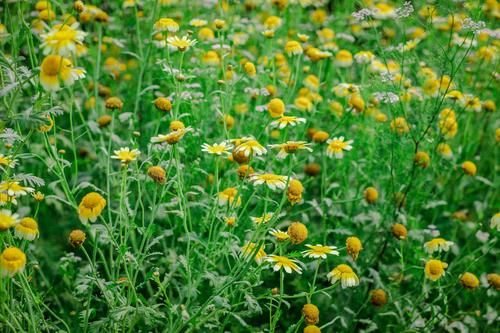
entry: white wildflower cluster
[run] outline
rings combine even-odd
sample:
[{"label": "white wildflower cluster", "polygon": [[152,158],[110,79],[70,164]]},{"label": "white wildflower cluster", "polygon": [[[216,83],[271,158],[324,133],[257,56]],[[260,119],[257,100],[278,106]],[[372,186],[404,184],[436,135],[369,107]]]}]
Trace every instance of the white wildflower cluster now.
[{"label": "white wildflower cluster", "polygon": [[395,76],[394,75],[394,74],[388,71],[383,71],[381,72],[380,73],[381,81],[385,83],[386,82],[390,82],[394,81]]},{"label": "white wildflower cluster", "polygon": [[397,18],[404,18],[408,17],[414,12],[414,8],[410,1],[406,1],[403,5],[402,7],[397,8],[395,12]]},{"label": "white wildflower cluster", "polygon": [[477,33],[481,32],[481,30],[486,28],[486,26],[485,22],[481,21],[476,21],[478,22],[473,21],[471,18],[468,17],[463,20],[462,29],[468,31],[472,31],[473,33]]},{"label": "white wildflower cluster", "polygon": [[484,33],[488,35],[490,37],[494,39],[500,39],[500,29],[496,29],[494,30],[486,28],[484,29],[480,29],[482,30],[477,31],[477,33]]},{"label": "white wildflower cluster", "polygon": [[399,96],[394,93],[390,92],[377,92],[373,93],[374,98],[381,102],[391,104],[397,103],[399,100]]},{"label": "white wildflower cluster", "polygon": [[360,10],[351,14],[357,21],[362,21],[369,17],[370,17],[374,14],[373,13],[370,9],[366,8],[364,8]]}]

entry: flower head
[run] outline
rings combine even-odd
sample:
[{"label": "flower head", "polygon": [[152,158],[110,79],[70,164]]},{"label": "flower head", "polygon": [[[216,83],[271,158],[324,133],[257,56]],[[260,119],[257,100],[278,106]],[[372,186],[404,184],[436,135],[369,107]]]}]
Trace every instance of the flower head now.
[{"label": "flower head", "polygon": [[38,223],[32,218],[28,217],[23,217],[20,221],[15,227],[15,233],[16,237],[27,240],[32,241],[38,237],[39,235]]},{"label": "flower head", "polygon": [[45,89],[49,91],[56,91],[60,89],[61,81],[64,85],[68,86],[72,85],[75,81],[85,77],[85,70],[80,68],[74,68],[72,62],[68,59],[58,55],[47,55],[42,62],[40,73],[40,82]]},{"label": "flower head", "polygon": [[13,213],[9,210],[5,209],[1,209],[3,210],[0,210],[0,231],[4,231],[7,230],[18,223],[18,215]]},{"label": "flower head", "polygon": [[34,189],[30,187],[25,187],[21,185],[20,185],[18,181],[5,181],[1,183],[0,184],[0,193],[5,193],[11,197],[17,197],[26,195],[26,194],[34,192]]},{"label": "flower head", "polygon": [[306,244],[306,247],[310,248],[309,249],[304,251],[302,251],[303,256],[307,258],[312,258],[316,259],[320,258],[325,259],[327,258],[327,255],[339,255],[339,252],[338,252],[336,247],[334,246],[321,245],[319,244],[314,245]]},{"label": "flower head", "polygon": [[116,159],[121,161],[120,162],[124,165],[126,165],[133,161],[135,161],[140,154],[139,150],[135,149],[129,150],[131,149],[127,147],[123,147],[118,150],[114,150],[114,155],[111,156],[112,159]]},{"label": "flower head", "polygon": [[447,263],[435,259],[431,259],[426,262],[425,267],[425,274],[427,278],[433,281],[435,281],[442,277],[445,273],[445,268],[447,268]]},{"label": "flower head", "polygon": [[269,255],[265,260],[273,265],[273,270],[276,271],[280,271],[278,270],[284,269],[286,273],[292,273],[292,271],[294,271],[299,274],[303,273],[301,267],[297,264],[301,264],[300,261],[294,259],[290,259],[284,256],[273,255]]},{"label": "flower head", "polygon": [[340,159],[344,157],[343,152],[352,150],[352,146],[353,140],[349,140],[345,141],[343,136],[339,137],[334,137],[334,138],[327,141],[328,145],[327,150],[327,154],[330,158],[335,156],[335,158]]},{"label": "flower head", "polygon": [[263,174],[255,174],[250,177],[250,179],[253,183],[256,186],[265,184],[266,185],[272,190],[276,191],[277,190],[284,190],[286,187],[287,181],[287,177],[285,176],[267,173]]},{"label": "flower head", "polygon": [[45,55],[50,54],[64,56],[71,56],[77,52],[77,45],[82,45],[84,38],[88,34],[78,29],[79,24],[76,22],[71,25],[65,24],[57,24],[52,27],[48,33],[42,34],[40,36],[42,40],[41,46]]},{"label": "flower head", "polygon": [[278,159],[282,159],[286,158],[289,154],[293,154],[299,150],[306,150],[310,152],[313,152],[312,148],[310,148],[310,144],[304,141],[287,141],[287,142],[280,144],[273,144],[268,146],[271,148],[275,148],[279,149],[279,152],[277,156]]},{"label": "flower head", "polygon": [[424,248],[427,253],[431,254],[437,251],[440,252],[442,251],[447,252],[449,249],[452,244],[453,246],[453,242],[449,241],[444,240],[446,239],[440,238],[435,238],[430,241],[424,244]]},{"label": "flower head", "polygon": [[350,266],[344,264],[340,264],[334,268],[331,272],[327,274],[327,277],[330,281],[333,284],[340,280],[342,288],[353,287],[357,286],[359,283],[359,279]]},{"label": "flower head", "polygon": [[197,42],[195,39],[190,39],[186,36],[181,37],[180,39],[177,35],[172,37],[168,37],[167,40],[168,45],[175,50],[177,50],[181,52],[187,51],[190,47],[194,46]]},{"label": "flower head", "polygon": [[210,145],[206,143],[205,142],[202,146],[202,151],[207,153],[210,154],[219,155],[219,156],[223,154],[225,155],[229,155],[230,154],[229,150],[233,147],[231,145],[226,142],[222,142],[222,143]]},{"label": "flower head", "polygon": [[258,264],[262,263],[263,260],[267,255],[264,250],[264,246],[262,246],[257,250],[256,248],[257,244],[253,243],[248,243],[241,248],[241,252],[244,258],[247,258],[253,255],[254,255],[254,258],[257,263]]},{"label": "flower head", "polygon": [[4,250],[0,255],[0,272],[2,276],[13,276],[19,272],[21,272],[24,270],[26,263],[26,256],[23,251],[16,247],[9,247]]},{"label": "flower head", "polygon": [[95,222],[97,218],[105,207],[106,205],[106,201],[98,192],[92,192],[85,195],[82,199],[79,205],[78,211],[80,220],[84,223],[88,221]]}]

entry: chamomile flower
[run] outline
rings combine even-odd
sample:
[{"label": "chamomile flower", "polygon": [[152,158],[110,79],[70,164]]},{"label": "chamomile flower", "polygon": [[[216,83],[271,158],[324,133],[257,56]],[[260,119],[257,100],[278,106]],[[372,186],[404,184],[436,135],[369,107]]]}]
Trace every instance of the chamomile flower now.
[{"label": "chamomile flower", "polygon": [[448,264],[439,260],[433,259],[431,259],[426,262],[425,267],[425,276],[429,279],[433,281],[435,281],[439,279],[444,275],[445,275],[445,270],[448,266]]},{"label": "chamomile flower", "polygon": [[282,116],[282,117],[278,119],[271,122],[270,126],[274,128],[284,129],[285,127],[289,126],[293,127],[296,126],[301,123],[306,123],[306,119],[294,116]]},{"label": "chamomile flower", "polygon": [[442,252],[440,251],[448,252],[450,248],[453,244],[453,242],[449,241],[444,240],[446,239],[440,238],[435,238],[430,241],[424,244],[424,248],[427,253],[432,254],[435,252]]},{"label": "chamomile flower", "polygon": [[272,266],[274,271],[278,271],[282,269],[284,269],[286,273],[287,273],[291,274],[293,270],[294,271],[299,274],[302,274],[302,270],[300,266],[301,262],[297,260],[288,258],[284,256],[272,255],[271,255],[266,258],[267,262],[271,263]]},{"label": "chamomile flower", "polygon": [[23,271],[25,267],[26,263],[26,256],[23,251],[16,247],[7,247],[0,255],[0,272],[2,276],[9,276],[11,277],[18,273]]},{"label": "chamomile flower", "polygon": [[310,148],[310,144],[304,141],[287,141],[287,142],[280,144],[275,144],[269,145],[269,147],[275,149],[279,149],[279,152],[277,156],[278,159],[282,159],[286,158],[289,154],[293,154],[299,150],[306,150],[310,152],[313,152],[312,148]]},{"label": "chamomile flower", "polygon": [[102,211],[106,205],[106,201],[99,193],[95,192],[90,192],[83,197],[79,205],[78,209],[79,217],[82,223],[87,223],[88,221],[95,222],[100,215]]},{"label": "chamomile flower", "polygon": [[151,138],[151,142],[154,143],[161,144],[165,143],[172,144],[170,145],[175,144],[181,140],[187,132],[193,131],[191,127],[187,127],[185,128],[181,128],[177,130],[174,130],[169,133],[165,135],[159,134],[158,136],[154,137]]},{"label": "chamomile flower", "polygon": [[244,258],[247,258],[253,255],[255,260],[257,264],[261,264],[264,259],[267,255],[265,251],[264,250],[264,246],[261,246],[257,251],[257,244],[252,242],[249,242],[241,248],[241,253]]},{"label": "chamomile flower", "polygon": [[7,230],[18,223],[19,222],[19,218],[18,214],[13,213],[9,210],[5,209],[1,209],[3,210],[0,210],[0,231],[4,231]]},{"label": "chamomile flower", "polygon": [[127,147],[123,147],[118,150],[114,150],[114,155],[111,156],[112,159],[115,159],[120,160],[121,163],[125,165],[131,163],[129,162],[135,161],[140,154],[140,151],[136,149],[131,149]]},{"label": "chamomile flower", "polygon": [[168,37],[167,40],[168,45],[173,49],[182,52],[186,51],[191,47],[193,46],[198,42],[194,39],[190,39],[186,36],[181,37],[180,39],[177,35],[172,37]]},{"label": "chamomile flower", "polygon": [[23,217],[15,227],[14,230],[16,237],[23,239],[25,239],[31,241],[35,240],[39,235],[39,231],[38,224],[33,218],[27,217]]},{"label": "chamomile flower", "polygon": [[343,151],[348,151],[352,150],[352,146],[353,140],[351,140],[343,141],[346,139],[342,136],[338,137],[334,137],[334,138],[327,141],[328,145],[327,150],[327,155],[330,157],[334,157],[338,159],[342,159],[344,155]]},{"label": "chamomile flower", "polygon": [[285,241],[289,239],[289,237],[288,233],[280,230],[275,229],[271,229],[269,232],[269,234],[276,238],[277,241],[280,242]]},{"label": "chamomile flower", "polygon": [[3,154],[0,154],[0,167],[4,167],[13,168],[16,166],[17,161],[13,158],[11,156],[7,156]]},{"label": "chamomile flower", "polygon": [[246,157],[253,156],[259,156],[263,155],[267,153],[267,150],[256,140],[252,138],[248,139],[246,139],[234,148],[234,153],[238,153],[242,152]]},{"label": "chamomile flower", "polygon": [[267,213],[259,217],[250,217],[251,220],[256,224],[260,224],[269,222],[272,218],[273,217],[273,213]]},{"label": "chamomile flower", "polygon": [[326,259],[328,254],[329,255],[334,255],[338,256],[339,254],[336,247],[334,246],[330,246],[318,244],[314,245],[306,244],[306,245],[309,249],[301,252],[305,258],[322,259]]},{"label": "chamomile flower", "polygon": [[0,192],[1,192],[5,193],[11,197],[17,197],[26,195],[26,194],[34,192],[34,189],[30,187],[25,187],[21,185],[20,185],[18,181],[5,181],[1,183],[0,184]]},{"label": "chamomile flower", "polygon": [[173,19],[167,18],[160,18],[159,20],[155,22],[154,27],[155,31],[158,32],[168,31],[169,32],[177,32],[179,29],[179,24],[175,21]]},{"label": "chamomile flower", "polygon": [[250,179],[253,183],[256,186],[260,185],[264,185],[268,186],[271,190],[275,191],[279,189],[280,190],[284,190],[286,187],[287,181],[287,177],[282,175],[278,175],[269,173],[264,173],[266,174],[255,174],[250,177]]},{"label": "chamomile flower", "polygon": [[228,205],[231,206],[239,207],[241,204],[241,198],[239,194],[237,189],[233,187],[229,187],[224,190],[218,194],[218,204],[222,206]]},{"label": "chamomile flower", "polygon": [[0,207],[7,206],[5,205],[10,204],[17,205],[17,201],[15,198],[15,197],[10,196],[6,193],[0,193]]},{"label": "chamomile flower", "polygon": [[67,86],[71,86],[75,81],[85,77],[85,70],[80,68],[74,68],[72,62],[68,59],[58,55],[49,55],[44,58],[40,67],[40,83],[47,91],[57,91],[61,88],[61,83]]},{"label": "chamomile flower", "polygon": [[335,282],[340,281],[343,289],[350,287],[356,287],[359,283],[359,279],[355,272],[353,271],[351,267],[345,264],[341,264],[337,266],[331,271],[327,275],[327,277],[333,285]]},{"label": "chamomile flower", "polygon": [[208,154],[219,155],[228,155],[230,154],[230,150],[233,146],[231,145],[226,142],[222,142],[222,143],[210,145],[206,143],[205,142],[202,146],[202,151],[208,153]]},{"label": "chamomile flower", "polygon": [[48,33],[42,34],[40,36],[42,40],[41,46],[45,55],[50,54],[64,56],[71,56],[77,52],[77,45],[82,45],[84,38],[88,34],[78,29],[79,24],[76,22],[70,25],[66,24],[57,24],[52,27]]}]

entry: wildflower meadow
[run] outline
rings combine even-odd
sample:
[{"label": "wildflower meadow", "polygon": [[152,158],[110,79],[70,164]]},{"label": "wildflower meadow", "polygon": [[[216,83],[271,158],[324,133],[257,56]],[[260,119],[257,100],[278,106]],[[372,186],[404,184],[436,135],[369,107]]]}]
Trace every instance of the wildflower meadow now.
[{"label": "wildflower meadow", "polygon": [[499,98],[500,3],[496,0],[335,0],[148,0],[36,1],[2,0],[0,12],[0,332],[263,332],[306,333],[351,332],[500,332],[500,270],[498,265],[500,220],[499,166],[500,120],[496,111]]}]

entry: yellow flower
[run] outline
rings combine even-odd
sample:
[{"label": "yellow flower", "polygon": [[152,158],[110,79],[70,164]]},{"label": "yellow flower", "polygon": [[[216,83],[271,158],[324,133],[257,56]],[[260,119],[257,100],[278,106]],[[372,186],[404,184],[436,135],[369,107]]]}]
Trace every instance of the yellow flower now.
[{"label": "yellow flower", "polygon": [[159,184],[164,184],[166,180],[166,171],[160,166],[150,166],[147,171],[147,175],[152,179]]},{"label": "yellow flower", "polygon": [[223,154],[228,155],[230,154],[229,150],[233,147],[232,146],[226,142],[221,142],[223,143],[210,145],[206,143],[205,142],[202,146],[202,151],[211,154],[219,155],[219,156]]},{"label": "yellow flower", "polygon": [[364,197],[367,202],[367,203],[371,204],[375,203],[378,199],[379,194],[378,193],[377,189],[373,187],[367,187],[364,192]]},{"label": "yellow flower", "polygon": [[270,221],[272,219],[273,215],[273,213],[267,213],[259,217],[255,217],[251,216],[250,219],[256,224],[266,223]]},{"label": "yellow flower", "polygon": [[303,273],[301,267],[297,264],[301,264],[300,261],[294,259],[290,259],[284,256],[273,255],[269,255],[265,260],[273,265],[273,270],[276,271],[280,271],[278,270],[284,269],[286,273],[292,273],[293,270],[299,274]]},{"label": "yellow flower", "polygon": [[335,156],[335,158],[339,159],[343,158],[343,151],[348,151],[352,150],[352,146],[353,140],[348,140],[344,142],[344,137],[342,136],[340,137],[334,137],[334,138],[327,141],[328,145],[327,150],[327,154],[330,158],[331,157]]},{"label": "yellow flower", "polygon": [[7,181],[0,183],[0,192],[6,193],[11,197],[17,197],[26,195],[26,194],[34,192],[34,189],[29,187],[25,187],[21,185],[19,185],[19,182],[15,181]]},{"label": "yellow flower", "polygon": [[139,150],[135,149],[129,150],[131,149],[127,147],[123,147],[118,150],[114,150],[114,155],[111,156],[112,159],[116,159],[121,161],[121,163],[125,165],[131,163],[129,162],[135,161],[140,154]]},{"label": "yellow flower", "polygon": [[69,243],[74,247],[77,247],[82,245],[86,239],[86,235],[84,231],[77,229],[70,231],[70,233],[68,239]]},{"label": "yellow flower", "polygon": [[351,66],[353,62],[353,58],[351,53],[349,51],[345,50],[341,50],[335,55],[335,59],[334,64],[338,67],[349,67]]},{"label": "yellow flower", "polygon": [[256,140],[252,138],[249,138],[235,147],[234,152],[236,153],[240,153],[240,152],[244,154],[244,156],[249,157],[250,155],[255,156],[259,156],[267,153],[267,150]]},{"label": "yellow flower", "polygon": [[181,37],[183,38],[179,38],[178,36],[174,36],[172,37],[168,37],[167,40],[168,45],[172,47],[175,50],[179,50],[177,51],[183,52],[187,50],[191,47],[195,45],[197,41],[193,39],[190,39],[186,36]]},{"label": "yellow flower", "polygon": [[92,192],[87,194],[83,197],[78,209],[80,219],[82,223],[86,223],[90,220],[91,222],[95,222],[97,218],[105,207],[106,205],[106,201],[98,192]]},{"label": "yellow flower", "polygon": [[59,91],[61,80],[64,85],[68,86],[72,85],[75,81],[85,77],[85,70],[78,68],[73,68],[72,62],[68,59],[58,55],[49,55],[42,61],[40,73],[40,82],[45,89],[49,91]]},{"label": "yellow flower", "polygon": [[439,143],[437,147],[437,151],[442,157],[446,159],[450,159],[453,157],[453,153],[451,148],[448,144],[444,143]]},{"label": "yellow flower", "polygon": [[309,325],[304,328],[303,333],[321,333],[321,329],[318,326],[314,325]]},{"label": "yellow flower", "polygon": [[267,173],[263,174],[255,174],[250,177],[250,179],[253,183],[256,186],[264,184],[268,186],[271,190],[278,190],[276,189],[284,190],[286,186],[287,182],[287,178],[286,176],[278,175]]},{"label": "yellow flower", "polygon": [[275,229],[271,229],[269,233],[274,237],[275,237],[278,242],[280,242],[285,241],[289,239],[289,235],[285,232]]},{"label": "yellow flower", "polygon": [[17,200],[14,198],[16,197],[12,197],[5,193],[1,193],[0,191],[0,207],[5,206],[10,203],[14,205],[17,205]]},{"label": "yellow flower", "polygon": [[308,231],[306,226],[303,224],[299,222],[295,222],[291,223],[287,231],[288,235],[290,236],[290,240],[292,244],[299,244],[306,240],[308,235]]},{"label": "yellow flower", "polygon": [[158,136],[154,137],[151,138],[151,142],[154,143],[162,144],[166,142],[166,143],[171,144],[175,144],[181,140],[185,134],[193,130],[190,126],[186,128],[180,128],[176,130],[173,130],[169,133],[165,135],[159,134]]},{"label": "yellow flower", "polygon": [[233,187],[229,187],[224,190],[218,194],[218,201],[219,205],[223,206],[229,204],[229,206],[239,207],[241,204],[241,198],[238,193],[237,189]]},{"label": "yellow flower", "polygon": [[0,271],[3,276],[9,276],[11,277],[18,273],[23,271],[25,267],[26,263],[26,256],[23,251],[18,248],[14,247],[9,247],[4,250],[0,255]]},{"label": "yellow flower", "polygon": [[477,168],[475,164],[473,162],[469,161],[466,161],[462,163],[461,167],[463,171],[466,175],[473,176],[475,176],[477,172]]},{"label": "yellow flower", "polygon": [[38,224],[37,223],[34,219],[29,217],[26,217],[21,219],[19,223],[15,226],[15,233],[16,237],[32,241],[37,238],[38,238],[39,234]]},{"label": "yellow flower", "polygon": [[350,266],[344,264],[340,264],[334,268],[331,272],[327,274],[327,277],[333,285],[335,283],[340,280],[342,288],[353,287],[357,286],[359,283],[359,279]]},{"label": "yellow flower", "polygon": [[296,55],[300,55],[304,52],[303,51],[302,47],[299,42],[295,41],[288,41],[285,45],[285,52],[290,56]]},{"label": "yellow flower", "polygon": [[5,166],[5,167],[14,168],[16,165],[17,161],[10,156],[5,156],[7,155],[0,154],[0,167]]},{"label": "yellow flower", "polygon": [[359,254],[362,250],[363,249],[362,244],[359,238],[352,236],[354,237],[348,237],[346,241],[346,245],[347,253],[354,259],[352,260],[356,260]]},{"label": "yellow flower", "polygon": [[401,117],[398,117],[391,121],[390,126],[391,130],[395,132],[400,135],[401,135],[410,131],[410,129],[407,123],[405,118]]},{"label": "yellow flower", "polygon": [[460,276],[460,282],[464,288],[471,289],[475,289],[479,286],[480,282],[476,275],[473,275],[475,274],[468,272],[466,272]]},{"label": "yellow flower", "polygon": [[269,113],[273,118],[282,117],[285,112],[285,106],[284,102],[280,99],[278,98],[274,98],[268,103],[267,108]]},{"label": "yellow flower", "polygon": [[303,306],[302,311],[304,318],[305,322],[309,325],[311,325],[315,324],[319,322],[319,310],[317,306],[313,304],[308,303]]},{"label": "yellow flower", "polygon": [[18,216],[17,214],[13,214],[10,210],[9,210],[4,209],[0,210],[0,231],[5,231],[7,230],[18,223]]},{"label": "yellow flower", "polygon": [[301,252],[302,253],[304,257],[317,259],[319,258],[326,259],[328,254],[329,255],[339,255],[339,252],[338,252],[336,247],[334,246],[321,245],[319,244],[314,245],[306,244],[306,247],[310,248],[309,249]]},{"label": "yellow flower", "polygon": [[293,205],[300,202],[302,199],[302,194],[304,190],[304,188],[302,184],[299,180],[295,179],[291,179],[288,186],[287,195],[289,202]]},{"label": "yellow flower", "polygon": [[422,168],[426,168],[429,166],[430,162],[430,159],[429,154],[423,151],[419,151],[415,154],[414,159],[414,163],[420,167]]},{"label": "yellow flower", "polygon": [[387,295],[385,291],[381,289],[375,289],[370,292],[370,302],[375,306],[380,307],[386,304],[387,302]]},{"label": "yellow flower", "polygon": [[445,273],[445,268],[447,268],[447,263],[434,259],[430,259],[425,265],[425,274],[427,278],[433,281],[435,281],[442,277]]},{"label": "yellow flower", "polygon": [[264,246],[261,246],[257,251],[256,248],[257,244],[253,243],[248,243],[241,248],[241,252],[244,258],[247,258],[253,255],[255,260],[258,264],[262,263],[263,260],[267,255],[264,250]]},{"label": "yellow flower", "polygon": [[441,238],[435,238],[430,241],[424,244],[424,248],[427,253],[431,254],[437,251],[438,252],[444,251],[445,252],[449,251],[450,246],[454,243],[450,241],[446,241],[445,239]]},{"label": "yellow flower", "polygon": [[57,24],[52,27],[48,33],[42,34],[40,36],[42,40],[41,46],[45,55],[50,54],[64,56],[71,56],[77,52],[77,45],[82,45],[85,37],[87,33],[77,29],[79,25],[77,22],[70,25],[66,24]]},{"label": "yellow flower", "polygon": [[159,97],[155,99],[153,103],[158,110],[166,112],[171,111],[172,107],[172,103],[171,103],[170,99],[169,99],[165,97]]},{"label": "yellow flower", "polygon": [[280,144],[273,144],[268,146],[271,148],[278,148],[279,152],[277,156],[278,159],[283,159],[287,157],[289,153],[290,154],[294,153],[299,150],[306,150],[310,152],[313,152],[312,148],[310,148],[310,144],[304,141],[287,141],[287,142]]},{"label": "yellow flower", "polygon": [[392,225],[391,230],[394,237],[401,240],[406,239],[407,235],[407,231],[406,227],[402,224],[398,223]]},{"label": "yellow flower", "polygon": [[176,32],[179,30],[179,26],[177,22],[176,23],[173,19],[167,18],[160,18],[159,20],[155,22],[154,27],[155,31],[160,32],[166,31],[171,32]]},{"label": "yellow flower", "polygon": [[293,116],[282,116],[282,117],[270,123],[271,127],[282,129],[288,126],[292,126],[293,127],[299,124],[300,123],[306,123],[306,119]]}]

